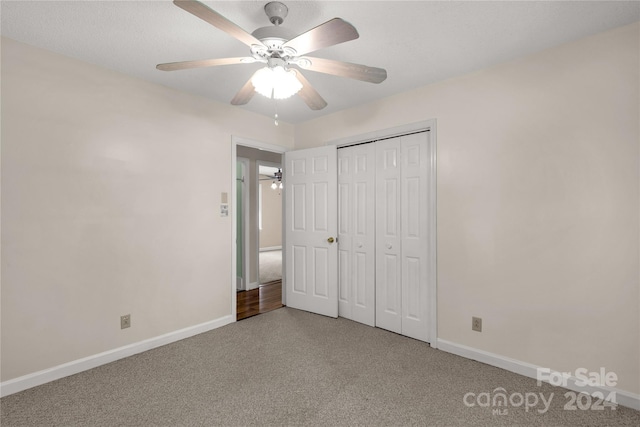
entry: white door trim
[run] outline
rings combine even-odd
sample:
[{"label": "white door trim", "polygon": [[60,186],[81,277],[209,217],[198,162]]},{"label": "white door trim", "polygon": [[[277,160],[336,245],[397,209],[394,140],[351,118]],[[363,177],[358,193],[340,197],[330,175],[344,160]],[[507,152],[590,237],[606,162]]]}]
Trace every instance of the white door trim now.
[{"label": "white door trim", "polygon": [[428,289],[430,304],[429,335],[431,347],[437,348],[438,344],[437,325],[437,233],[437,197],[436,193],[437,187],[437,141],[436,119],[427,120],[352,136],[330,141],[326,144],[340,147],[369,142],[383,138],[388,138],[418,131],[428,130],[430,143],[429,162],[431,167],[428,179],[428,189],[430,196],[428,203],[428,211],[434,215],[429,215],[428,231],[429,235],[428,248],[429,252],[428,259],[429,266]]},{"label": "white door trim", "polygon": [[[249,282],[249,257],[247,257],[247,253],[250,247],[249,233],[250,225],[248,212],[250,212],[251,203],[249,195],[249,185],[247,178],[249,173],[250,159],[242,157],[237,157],[236,168],[238,162],[242,163],[244,168],[243,182],[244,186],[242,195],[243,199],[243,213],[242,217],[243,221],[243,249],[242,253],[243,261],[243,277],[242,290],[248,290]],[[237,196],[237,178],[235,180],[236,190],[233,194]],[[237,215],[235,215],[236,220],[237,222]],[[237,209],[237,205],[233,207]],[[234,200],[237,204],[237,199]],[[237,244],[236,238],[234,241]]]},{"label": "white door trim", "polygon": [[[237,170],[236,164],[237,160],[237,146],[243,146],[265,150],[281,154],[289,150],[285,147],[266,143],[232,135],[231,138],[231,195],[229,204],[230,208],[229,216],[231,217],[231,267],[231,279],[230,283],[231,291],[231,315],[234,323],[236,321],[237,313],[236,269],[237,255],[236,257],[237,249],[236,241],[237,235],[237,223],[235,211],[237,204],[237,186],[236,184]],[[284,267],[284,259],[283,261],[283,269]],[[284,277],[283,279],[283,287],[284,285]]]}]

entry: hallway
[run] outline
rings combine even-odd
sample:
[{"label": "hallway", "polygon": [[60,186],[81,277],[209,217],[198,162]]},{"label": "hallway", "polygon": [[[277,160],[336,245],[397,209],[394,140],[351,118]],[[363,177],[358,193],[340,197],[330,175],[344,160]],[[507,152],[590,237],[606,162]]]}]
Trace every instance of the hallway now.
[{"label": "hallway", "polygon": [[237,320],[242,320],[260,314],[265,313],[283,307],[282,300],[282,280],[278,280],[261,285],[259,288],[247,291],[242,291],[237,293]]}]

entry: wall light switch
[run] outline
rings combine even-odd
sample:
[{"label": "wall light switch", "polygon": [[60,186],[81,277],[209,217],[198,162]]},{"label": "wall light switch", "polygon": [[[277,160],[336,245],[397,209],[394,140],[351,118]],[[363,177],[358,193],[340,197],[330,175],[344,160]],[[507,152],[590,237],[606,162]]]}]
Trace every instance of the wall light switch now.
[{"label": "wall light switch", "polygon": [[221,203],[224,204],[228,204],[228,193],[226,192],[222,192],[221,195]]},{"label": "wall light switch", "polygon": [[223,217],[227,217],[229,213],[229,211],[228,204],[221,204],[220,207],[220,216]]}]

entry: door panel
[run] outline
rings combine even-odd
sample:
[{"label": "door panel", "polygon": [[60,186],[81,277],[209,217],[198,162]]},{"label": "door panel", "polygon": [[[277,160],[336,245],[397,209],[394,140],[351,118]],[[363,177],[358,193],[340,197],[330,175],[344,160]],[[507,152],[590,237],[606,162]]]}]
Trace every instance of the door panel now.
[{"label": "door panel", "polygon": [[303,184],[292,184],[290,189],[292,208],[292,216],[293,220],[292,227],[293,230],[302,232],[306,231],[306,186]]},{"label": "door panel", "polygon": [[292,292],[306,295],[306,246],[301,246],[293,245],[290,250],[291,256],[290,261],[293,280],[287,280],[287,283],[291,283],[293,287]]},{"label": "door panel", "polygon": [[354,265],[354,306],[360,308],[366,308],[368,304],[367,303],[367,272],[368,264],[371,265],[367,261],[367,254],[362,252],[355,252],[353,257]]},{"label": "door panel", "polygon": [[425,341],[429,341],[429,333],[428,264],[428,200],[429,192],[427,179],[430,166],[429,159],[428,133],[422,133],[401,137],[402,158],[401,177],[401,206],[402,284],[402,334],[417,339]]},{"label": "door panel", "polygon": [[353,181],[351,165],[352,157],[348,148],[339,150],[337,154],[338,168],[338,189],[339,205],[338,222],[339,280],[339,299],[338,306],[339,316],[349,319],[353,319],[352,288],[352,239],[351,237],[353,225],[351,220],[353,211],[349,202],[352,200],[351,190],[353,185]]},{"label": "door panel", "polygon": [[400,141],[398,137],[388,140],[375,143],[377,163],[376,176],[376,265],[376,326],[398,333],[402,331],[401,257],[400,222]]},{"label": "door panel", "polygon": [[311,149],[286,152],[284,157],[285,211],[285,252],[286,266],[285,277],[287,306],[333,317],[338,316],[338,259],[337,244],[328,242],[329,237],[335,238],[337,233],[337,200],[336,149],[333,145]]},{"label": "door panel", "polygon": [[312,267],[314,272],[313,277],[313,290],[314,288],[313,296],[325,299],[329,297],[328,286],[328,261],[329,263],[328,249],[320,247],[313,247],[314,257]]},{"label": "door panel", "polygon": [[344,247],[341,238],[343,237],[339,237],[339,296],[338,300],[339,308],[339,316],[351,319],[352,317],[352,313],[350,301],[351,299],[349,294],[350,290],[351,276],[350,250],[348,247]]},{"label": "door panel", "polygon": [[338,182],[340,194],[339,234],[340,266],[340,282],[341,296],[339,306],[339,315],[371,326],[375,326],[375,147],[372,143],[359,146],[343,148],[338,151]]}]

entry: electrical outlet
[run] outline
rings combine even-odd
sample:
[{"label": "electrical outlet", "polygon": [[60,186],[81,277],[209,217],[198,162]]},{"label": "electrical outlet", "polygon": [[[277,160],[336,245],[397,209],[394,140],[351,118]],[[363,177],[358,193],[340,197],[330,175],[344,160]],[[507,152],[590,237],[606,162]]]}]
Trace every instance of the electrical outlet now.
[{"label": "electrical outlet", "polygon": [[482,319],[478,317],[472,317],[472,330],[474,331],[481,332],[482,330]]},{"label": "electrical outlet", "polygon": [[121,329],[129,328],[131,325],[131,319],[130,314],[125,315],[121,316],[120,321],[121,319]]}]

